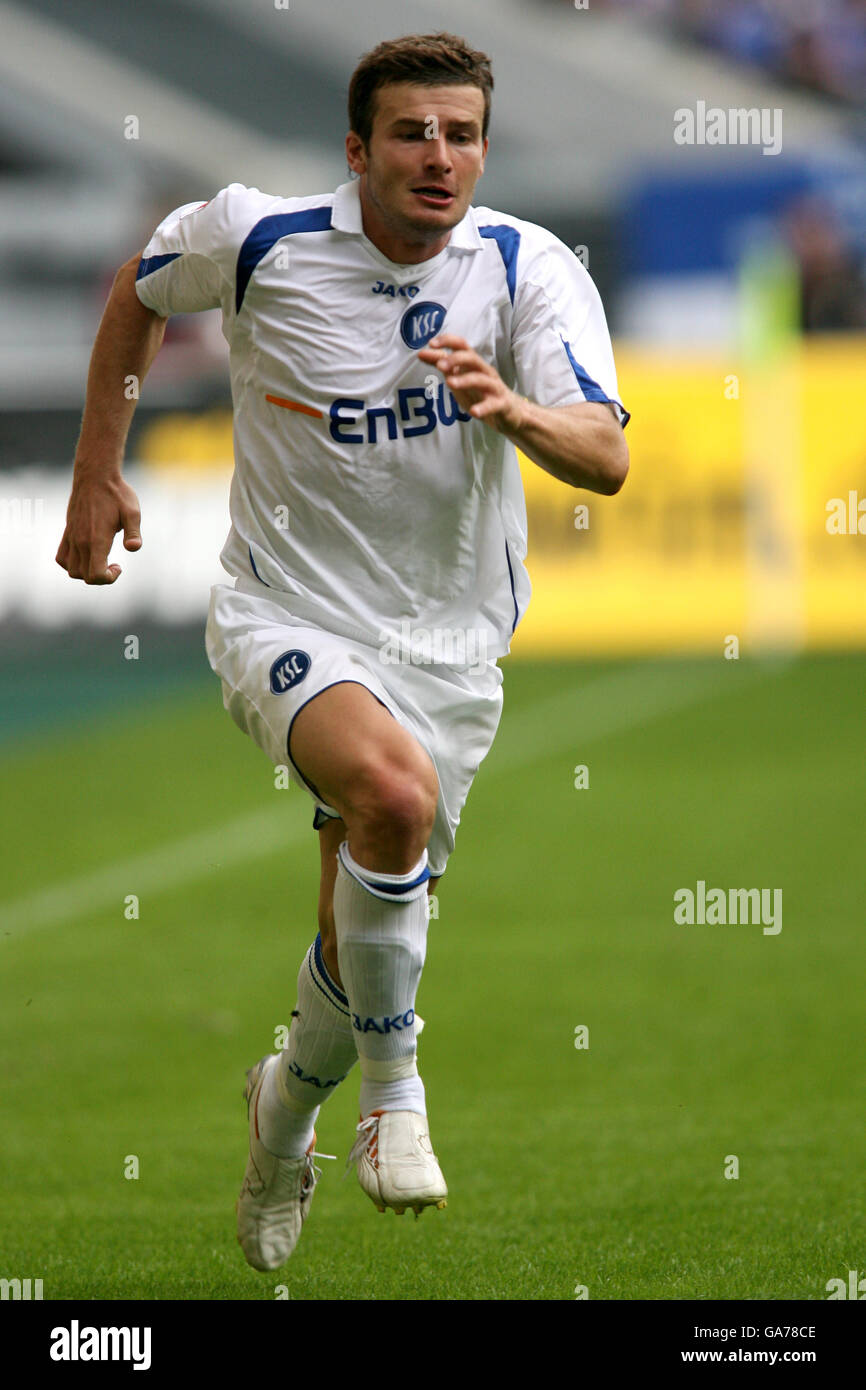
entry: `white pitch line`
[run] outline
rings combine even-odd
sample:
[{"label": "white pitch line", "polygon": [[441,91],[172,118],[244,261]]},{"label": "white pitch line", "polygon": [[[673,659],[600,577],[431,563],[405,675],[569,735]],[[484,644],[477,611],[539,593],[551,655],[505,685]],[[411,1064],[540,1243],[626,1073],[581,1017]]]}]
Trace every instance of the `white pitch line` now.
[{"label": "white pitch line", "polygon": [[636,727],[698,702],[702,697],[725,694],[725,680],[730,680],[730,690],[737,690],[782,666],[751,664],[747,669],[721,659],[691,668],[645,661],[623,670],[589,679],[586,684],[558,694],[529,708],[526,719],[506,723],[493,745],[490,772],[510,772],[567,747],[576,754],[593,741]]},{"label": "white pitch line", "polygon": [[170,889],[217,871],[275,853],[302,840],[312,822],[312,803],[306,802],[296,804],[290,817],[270,809],[256,812],[184,839],[70,879],[0,907],[0,933],[20,934],[45,925],[61,925],[90,913],[99,913],[114,904],[121,915],[125,896],[134,893],[142,898]]},{"label": "white pitch line", "polygon": [[[0,907],[0,932],[18,934],[48,925],[59,926],[116,904],[119,914],[126,894],[151,895],[202,878],[218,869],[239,865],[300,843],[310,831],[312,804],[305,798],[289,808],[290,815],[264,809],[146,853],[73,878]],[[569,691],[561,692],[529,707],[505,727],[500,756],[493,758],[487,775],[506,774],[566,747],[577,756],[592,741],[632,728],[681,709],[707,695],[724,693],[724,677],[715,663],[680,672],[675,667],[644,664],[591,679]],[[780,665],[733,670],[726,664],[733,688],[778,669]]]}]

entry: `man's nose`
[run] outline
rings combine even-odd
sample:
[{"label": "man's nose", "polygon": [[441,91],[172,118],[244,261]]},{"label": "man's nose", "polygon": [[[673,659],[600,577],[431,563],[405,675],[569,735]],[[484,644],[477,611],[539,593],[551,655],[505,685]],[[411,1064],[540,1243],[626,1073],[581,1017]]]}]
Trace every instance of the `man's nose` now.
[{"label": "man's nose", "polygon": [[444,135],[424,141],[428,147],[425,152],[425,162],[443,167],[450,167],[451,158],[447,142]]}]

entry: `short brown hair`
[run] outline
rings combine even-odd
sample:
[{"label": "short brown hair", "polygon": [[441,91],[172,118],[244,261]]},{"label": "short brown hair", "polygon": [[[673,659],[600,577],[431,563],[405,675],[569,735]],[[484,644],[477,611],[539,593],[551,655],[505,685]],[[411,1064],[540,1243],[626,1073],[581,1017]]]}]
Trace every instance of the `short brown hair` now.
[{"label": "short brown hair", "polygon": [[462,38],[446,32],[423,35],[411,35],[384,41],[362,57],[351,78],[348,93],[348,112],[350,127],[367,147],[372,133],[376,90],[384,85],[405,82],[421,85],[472,85],[481,89],[484,95],[483,140],[488,132],[493,81],[490,60],[486,54],[471,49]]}]

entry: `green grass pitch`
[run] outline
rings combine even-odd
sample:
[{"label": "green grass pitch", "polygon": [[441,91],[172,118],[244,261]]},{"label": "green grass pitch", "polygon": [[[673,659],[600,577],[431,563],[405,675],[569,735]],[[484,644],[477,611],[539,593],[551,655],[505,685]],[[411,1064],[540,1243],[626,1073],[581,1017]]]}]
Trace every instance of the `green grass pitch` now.
[{"label": "green grass pitch", "polygon": [[[294,1258],[272,1275],[249,1270],[234,1239],[234,1203],[246,1160],[244,1074],[289,1020],[299,962],[314,933],[318,856],[309,803],[298,789],[276,790],[267,760],[230,723],[213,676],[117,700],[93,717],[31,728],[1,750],[4,807],[0,997],[3,1092],[0,1276],[43,1279],[45,1299],[273,1299],[282,1284],[292,1299],[573,1299],[580,1285],[592,1300],[826,1299],[826,1281],[866,1267],[863,1018],[862,712],[866,657],[837,655],[786,662],[712,661],[505,664],[505,710],[499,736],[473,787],[431,929],[418,1007],[427,1024],[419,1049],[434,1143],[451,1191],[447,1211],[381,1216],[343,1168],[357,1118],[355,1073],[321,1111],[318,1147],[332,1154]],[[695,884],[783,890],[783,930],[765,935],[761,925],[676,925],[673,894]],[[127,895],[139,895],[138,919],[123,915]],[[589,787],[575,788],[576,766],[588,767]],[[138,1179],[123,1176],[128,1155],[138,1158]],[[588,1047],[574,1046],[578,1026],[588,1028]]]}]

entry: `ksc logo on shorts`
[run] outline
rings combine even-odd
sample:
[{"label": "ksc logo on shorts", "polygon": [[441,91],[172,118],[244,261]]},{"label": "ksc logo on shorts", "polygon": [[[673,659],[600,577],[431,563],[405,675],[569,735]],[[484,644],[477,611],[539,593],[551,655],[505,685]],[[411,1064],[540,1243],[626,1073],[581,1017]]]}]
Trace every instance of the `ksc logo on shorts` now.
[{"label": "ksc logo on shorts", "polygon": [[402,317],[400,328],[403,340],[409,348],[422,348],[440,329],[446,313],[445,308],[439,304],[431,301],[425,301],[411,306]]},{"label": "ksc logo on shorts", "polygon": [[275,694],[283,693],[299,683],[306,676],[311,664],[311,658],[307,653],[299,650],[290,650],[281,655],[272,665],[270,669],[270,689]]}]

